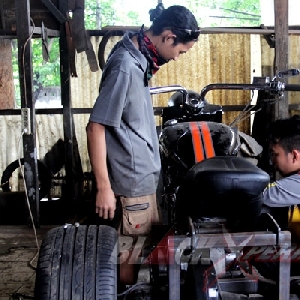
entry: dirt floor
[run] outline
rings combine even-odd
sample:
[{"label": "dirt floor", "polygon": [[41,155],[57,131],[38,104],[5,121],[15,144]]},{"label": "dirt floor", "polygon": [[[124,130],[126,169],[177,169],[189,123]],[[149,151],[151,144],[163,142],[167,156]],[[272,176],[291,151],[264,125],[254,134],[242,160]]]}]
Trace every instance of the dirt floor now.
[{"label": "dirt floor", "polygon": [[[37,258],[35,259],[37,252],[37,246],[34,231],[33,229],[26,225],[0,225],[0,300],[23,299],[33,299],[35,279],[35,267],[37,262]],[[43,226],[37,230],[37,239],[39,246],[45,234],[52,226]]]},{"label": "dirt floor", "polygon": [[[1,225],[0,226],[0,300],[23,299],[33,299],[35,280],[35,267],[37,263],[37,247],[34,230],[28,225]],[[293,236],[299,239],[300,235],[300,210],[296,210],[291,223],[290,226]],[[52,228],[59,225],[41,225],[41,227],[37,229],[37,242],[40,245],[45,234]],[[128,245],[131,241],[127,241],[125,238],[120,240],[121,250],[123,245]]]}]

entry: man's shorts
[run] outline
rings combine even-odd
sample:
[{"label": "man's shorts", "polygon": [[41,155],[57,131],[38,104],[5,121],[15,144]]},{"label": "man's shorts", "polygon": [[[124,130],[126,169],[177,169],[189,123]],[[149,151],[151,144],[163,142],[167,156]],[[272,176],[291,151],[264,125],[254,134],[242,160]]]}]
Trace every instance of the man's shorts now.
[{"label": "man's shorts", "polygon": [[160,210],[156,198],[156,194],[139,197],[130,198],[121,196],[119,198],[122,205],[122,216],[121,233],[124,235],[145,235],[149,233],[153,224],[159,224],[161,221]]}]

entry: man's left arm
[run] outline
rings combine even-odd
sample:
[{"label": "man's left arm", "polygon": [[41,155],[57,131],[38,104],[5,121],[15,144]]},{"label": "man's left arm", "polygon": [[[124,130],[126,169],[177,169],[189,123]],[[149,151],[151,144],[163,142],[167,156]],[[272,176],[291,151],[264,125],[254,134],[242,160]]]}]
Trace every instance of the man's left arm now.
[{"label": "man's left arm", "polygon": [[297,174],[281,179],[269,184],[263,193],[263,204],[270,207],[285,207],[293,205],[300,204],[300,175]]}]

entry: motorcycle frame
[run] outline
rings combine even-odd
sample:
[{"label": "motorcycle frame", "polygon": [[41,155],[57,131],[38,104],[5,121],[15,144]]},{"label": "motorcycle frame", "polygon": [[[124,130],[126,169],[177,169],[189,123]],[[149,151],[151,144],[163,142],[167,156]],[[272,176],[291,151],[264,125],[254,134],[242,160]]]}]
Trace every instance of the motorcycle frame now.
[{"label": "motorcycle frame", "polygon": [[[202,250],[201,260],[206,259],[210,260],[210,251],[204,251],[214,248],[225,248],[236,247],[237,245],[258,247],[265,246],[276,246],[279,255],[290,256],[291,250],[291,233],[288,231],[282,231],[278,230],[278,232],[272,232],[266,231],[258,232],[226,233],[225,234],[229,239],[220,239],[220,233],[210,234],[193,234],[189,237],[182,235],[176,235],[168,237],[168,268],[169,290],[169,300],[180,300],[180,276],[181,266],[177,259],[180,254],[179,253],[187,249],[189,249],[194,242],[194,249]],[[290,261],[285,259],[279,259],[278,300],[284,300],[289,299],[290,295],[289,283],[290,281]],[[215,282],[222,283],[222,279],[217,279],[216,274],[213,274]],[[210,239],[214,243],[214,247],[211,247]],[[220,298],[216,297],[212,297],[209,300],[215,299],[216,300]]]}]

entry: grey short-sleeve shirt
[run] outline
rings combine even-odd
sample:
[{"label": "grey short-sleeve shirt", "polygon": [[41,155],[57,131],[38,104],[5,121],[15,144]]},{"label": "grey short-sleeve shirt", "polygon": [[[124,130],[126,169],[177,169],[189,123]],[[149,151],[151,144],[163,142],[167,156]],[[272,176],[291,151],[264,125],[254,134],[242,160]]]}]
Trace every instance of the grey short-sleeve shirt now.
[{"label": "grey short-sleeve shirt", "polygon": [[293,205],[300,204],[300,174],[295,174],[290,176],[280,179],[272,183],[270,183],[263,193],[263,203],[270,207],[285,207]]},{"label": "grey short-sleeve shirt", "polygon": [[132,42],[130,38],[132,33],[126,33],[121,40],[113,50],[104,69],[100,86],[100,92],[90,116],[90,121],[102,124],[106,126],[107,163],[112,189],[116,194],[131,197],[137,197],[152,194],[156,192],[160,169],[160,162],[158,141],[152,103],[149,88],[145,85],[144,78],[147,66],[147,62],[145,58]]}]

